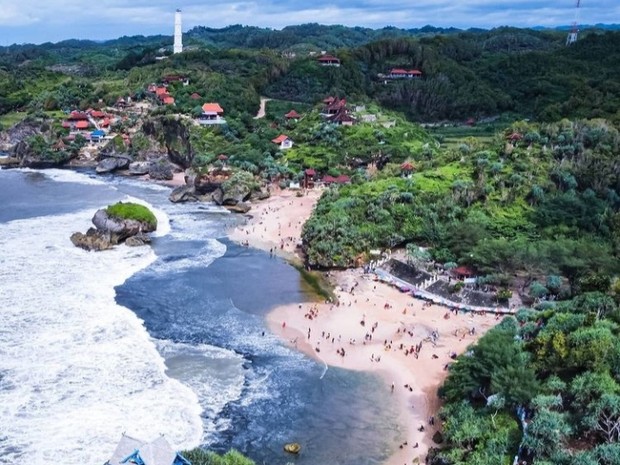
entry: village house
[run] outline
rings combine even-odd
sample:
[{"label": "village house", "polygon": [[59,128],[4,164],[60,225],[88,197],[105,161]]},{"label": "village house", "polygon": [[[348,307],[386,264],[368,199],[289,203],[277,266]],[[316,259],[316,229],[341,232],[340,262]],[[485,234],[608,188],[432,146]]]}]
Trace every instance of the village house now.
[{"label": "village house", "polygon": [[222,118],[224,111],[221,106],[217,103],[204,103],[202,107],[202,112],[198,120],[199,123],[204,125],[221,124],[225,124],[226,122],[224,118]]},{"label": "village house", "polygon": [[416,69],[412,69],[408,70],[397,68],[393,68],[390,72],[387,77],[391,79],[413,79],[422,77],[422,72]]},{"label": "village house", "polygon": [[175,99],[169,94],[163,94],[160,98],[161,102],[165,105],[172,105],[175,103]]},{"label": "village house", "polygon": [[316,173],[315,169],[309,168],[304,170],[304,187],[307,188],[313,188],[315,183]]},{"label": "village house", "polygon": [[317,59],[318,63],[322,66],[332,66],[339,67],[340,65],[340,60],[332,55],[326,54],[324,55],[323,55]]},{"label": "village house", "polygon": [[346,107],[341,107],[336,113],[328,117],[329,121],[334,124],[346,126],[352,126],[357,122],[356,118],[352,117],[349,113]]},{"label": "village house", "polygon": [[346,98],[339,99],[338,97],[332,97],[330,96],[323,100],[325,106],[322,111],[322,114],[327,116],[334,115],[341,111],[344,108],[346,108]]},{"label": "village house", "polygon": [[178,75],[173,75],[167,75],[162,78],[162,82],[165,86],[174,82],[180,82],[185,86],[189,85],[189,79],[184,76]]},{"label": "village house", "polygon": [[272,142],[278,145],[279,145],[280,150],[284,150],[289,149],[293,147],[293,141],[287,136],[283,134],[272,140]]},{"label": "village house", "polygon": [[163,435],[149,443],[123,434],[112,456],[104,465],[125,465],[129,464],[150,465],[192,465],[189,461],[178,452],[174,451]]},{"label": "village house", "polygon": [[91,125],[89,115],[85,112],[75,110],[70,113],[67,117],[61,124],[62,127],[71,131],[87,130]]}]

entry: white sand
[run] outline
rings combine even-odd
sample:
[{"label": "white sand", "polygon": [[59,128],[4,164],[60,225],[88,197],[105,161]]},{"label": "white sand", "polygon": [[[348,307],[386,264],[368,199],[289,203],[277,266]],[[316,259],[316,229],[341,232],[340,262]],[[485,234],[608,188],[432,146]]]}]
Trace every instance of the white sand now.
[{"label": "white sand", "polygon": [[[436,416],[440,405],[436,392],[447,375],[445,365],[451,362],[450,353],[459,353],[498,322],[493,315],[454,314],[439,306],[426,306],[422,302],[387,285],[373,280],[359,270],[331,272],[339,304],[315,303],[293,304],[275,308],[267,317],[270,329],[289,344],[327,364],[354,370],[371,371],[383,376],[386,382],[386,395],[394,395],[401,406],[400,424],[407,426],[402,442],[406,444],[389,458],[385,465],[408,464],[417,457],[423,463],[429,447],[433,447],[432,436],[439,428],[439,421],[433,426],[429,425],[429,417]],[[241,242],[248,241],[249,245],[267,250],[274,248],[285,253],[295,253],[304,221],[308,218],[320,195],[320,191],[310,191],[302,197],[296,197],[294,192],[284,191],[253,207],[253,217],[245,226],[236,228],[231,235],[232,239]],[[422,348],[417,359],[409,349],[421,342]],[[439,337],[434,345],[430,340],[430,335],[435,330]],[[417,430],[422,424],[425,429],[424,433]],[[364,340],[367,334],[372,335],[372,340]],[[344,357],[339,353],[342,348],[346,352]],[[390,387],[393,382],[395,387],[393,394]],[[475,327],[475,336],[469,333]]]}]

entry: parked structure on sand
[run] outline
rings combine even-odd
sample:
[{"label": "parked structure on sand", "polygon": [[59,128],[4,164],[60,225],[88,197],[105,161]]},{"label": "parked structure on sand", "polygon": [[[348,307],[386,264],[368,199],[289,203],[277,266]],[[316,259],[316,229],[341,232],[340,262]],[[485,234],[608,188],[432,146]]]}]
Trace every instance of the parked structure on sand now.
[{"label": "parked structure on sand", "polygon": [[129,464],[152,465],[192,465],[189,461],[178,452],[174,451],[163,435],[151,442],[146,442],[123,434],[112,456],[104,465],[124,465]]}]

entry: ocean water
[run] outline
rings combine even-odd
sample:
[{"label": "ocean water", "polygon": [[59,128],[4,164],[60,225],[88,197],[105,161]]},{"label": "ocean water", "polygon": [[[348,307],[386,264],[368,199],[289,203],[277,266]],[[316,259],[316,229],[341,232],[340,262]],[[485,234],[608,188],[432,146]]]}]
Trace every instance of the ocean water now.
[{"label": "ocean water", "polygon": [[[56,461],[97,465],[106,462],[122,432],[149,440],[162,433],[179,449],[203,446],[222,452],[234,446],[261,464],[378,464],[387,457],[400,438],[400,427],[393,422],[396,411],[380,380],[373,376],[325,367],[284,346],[265,329],[264,314],[275,305],[308,299],[308,291],[296,270],[282,261],[259,251],[239,247],[225,239],[225,230],[239,218],[211,205],[173,205],[166,200],[170,188],[117,177],[97,178],[89,174],[63,170],[31,171],[0,171],[0,377],[0,463],[26,462],[41,465]],[[152,247],[130,248],[123,246],[99,254],[76,249],[68,238],[73,231],[85,231],[95,210],[119,199],[142,202],[157,212],[159,227]],[[292,457],[282,451],[283,443],[297,440],[303,447],[301,455]]]}]

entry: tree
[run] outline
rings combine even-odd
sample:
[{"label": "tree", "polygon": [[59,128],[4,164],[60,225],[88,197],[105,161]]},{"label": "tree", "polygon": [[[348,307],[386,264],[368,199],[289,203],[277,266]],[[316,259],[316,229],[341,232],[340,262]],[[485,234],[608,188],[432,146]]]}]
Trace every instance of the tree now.
[{"label": "tree", "polygon": [[561,450],[566,439],[571,433],[571,428],[566,418],[566,415],[558,412],[543,409],[535,414],[534,419],[528,424],[527,434],[524,438],[523,442],[523,446],[531,452],[535,457],[540,458],[548,457],[552,456]]},{"label": "tree", "polygon": [[584,421],[591,430],[598,431],[603,437],[606,442],[611,443],[617,443],[620,439],[620,395],[609,393],[605,393],[596,401],[589,406],[589,411]]}]

